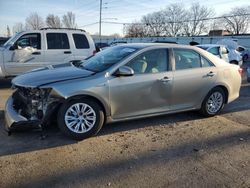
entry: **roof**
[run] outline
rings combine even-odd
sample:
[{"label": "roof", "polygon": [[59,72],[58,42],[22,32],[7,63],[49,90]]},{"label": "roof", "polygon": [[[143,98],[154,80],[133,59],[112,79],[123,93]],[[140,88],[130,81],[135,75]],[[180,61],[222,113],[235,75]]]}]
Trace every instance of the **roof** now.
[{"label": "roof", "polygon": [[178,48],[187,48],[192,49],[196,48],[195,49],[197,48],[195,47],[188,45],[175,44],[169,43],[130,43],[126,44],[118,45],[120,46],[124,46],[137,48],[141,48],[152,47],[156,46],[160,47],[173,48],[173,47]]},{"label": "roof", "polygon": [[223,46],[225,45],[215,44],[200,44],[202,45],[197,45],[195,46],[202,47],[216,47]]}]

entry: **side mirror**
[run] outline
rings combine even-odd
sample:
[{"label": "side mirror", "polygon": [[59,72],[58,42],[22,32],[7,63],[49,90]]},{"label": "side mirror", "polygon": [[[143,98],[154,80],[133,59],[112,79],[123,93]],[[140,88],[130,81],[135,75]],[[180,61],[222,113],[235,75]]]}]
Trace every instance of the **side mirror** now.
[{"label": "side mirror", "polygon": [[117,68],[119,69],[113,74],[118,77],[122,76],[126,77],[127,76],[133,76],[134,74],[134,70],[131,68],[127,66],[120,66],[122,67]]},{"label": "side mirror", "polygon": [[14,43],[9,49],[9,50],[13,50],[11,51],[18,49],[18,47],[17,43]]}]

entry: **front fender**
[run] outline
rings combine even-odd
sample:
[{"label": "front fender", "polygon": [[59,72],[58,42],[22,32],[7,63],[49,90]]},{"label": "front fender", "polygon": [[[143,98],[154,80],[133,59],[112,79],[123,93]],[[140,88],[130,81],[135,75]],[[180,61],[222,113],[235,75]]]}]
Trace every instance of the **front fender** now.
[{"label": "front fender", "polygon": [[100,102],[104,109],[107,116],[110,116],[111,112],[110,106],[109,92],[109,87],[107,83],[103,83],[97,86],[91,87],[87,87],[85,84],[84,86],[82,85],[78,87],[78,84],[76,83],[72,83],[72,85],[70,84],[65,84],[64,87],[61,85],[57,85],[53,87],[50,95],[53,96],[63,98],[66,100],[68,100],[72,98],[84,96],[87,97],[91,97]]}]

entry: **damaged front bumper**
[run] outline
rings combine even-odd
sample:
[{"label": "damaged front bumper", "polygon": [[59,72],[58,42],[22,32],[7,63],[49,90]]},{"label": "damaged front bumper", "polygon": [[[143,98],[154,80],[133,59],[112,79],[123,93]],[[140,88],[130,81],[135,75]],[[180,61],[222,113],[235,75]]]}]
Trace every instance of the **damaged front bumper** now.
[{"label": "damaged front bumper", "polygon": [[11,95],[7,101],[5,107],[5,129],[9,132],[15,130],[22,130],[28,128],[36,128],[40,127],[41,121],[39,120],[29,120],[16,112],[16,111],[13,107],[13,99]]}]

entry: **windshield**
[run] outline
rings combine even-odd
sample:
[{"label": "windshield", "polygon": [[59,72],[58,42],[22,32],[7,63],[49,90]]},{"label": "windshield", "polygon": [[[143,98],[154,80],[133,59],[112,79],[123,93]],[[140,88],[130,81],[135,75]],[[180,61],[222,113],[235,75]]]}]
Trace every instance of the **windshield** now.
[{"label": "windshield", "polygon": [[10,45],[13,45],[16,40],[19,36],[20,32],[18,33],[17,33],[14,35],[8,40],[3,44],[3,47]]},{"label": "windshield", "polygon": [[87,59],[81,62],[81,63],[80,67],[95,72],[100,72],[105,70],[109,68],[113,65],[117,63],[136,51],[138,48],[123,46],[114,46],[116,47],[111,47],[106,49]]}]

